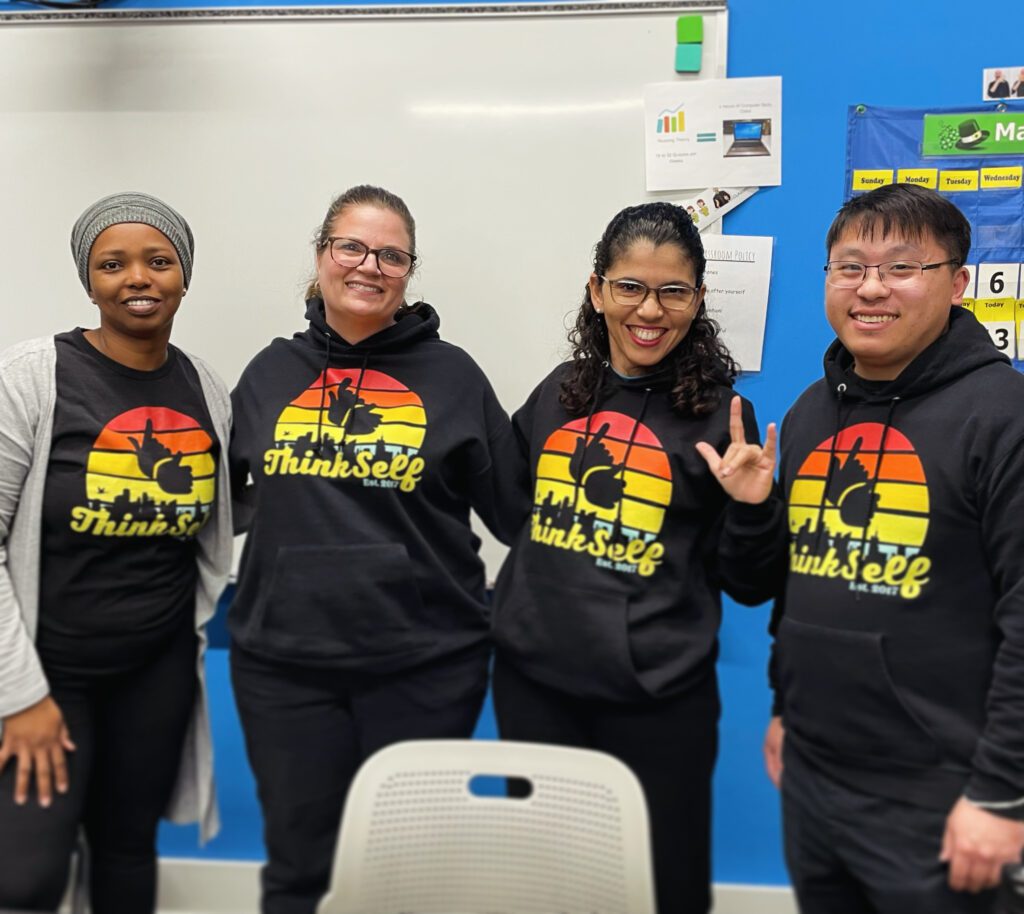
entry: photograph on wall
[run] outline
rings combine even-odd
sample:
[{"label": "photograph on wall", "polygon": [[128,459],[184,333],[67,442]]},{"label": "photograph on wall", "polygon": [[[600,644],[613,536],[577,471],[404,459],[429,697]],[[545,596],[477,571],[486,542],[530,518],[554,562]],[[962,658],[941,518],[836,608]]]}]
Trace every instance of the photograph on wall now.
[{"label": "photograph on wall", "polygon": [[1013,98],[1024,98],[1024,62],[1016,66],[996,67],[984,69],[982,80],[982,99],[986,101],[999,100]]}]

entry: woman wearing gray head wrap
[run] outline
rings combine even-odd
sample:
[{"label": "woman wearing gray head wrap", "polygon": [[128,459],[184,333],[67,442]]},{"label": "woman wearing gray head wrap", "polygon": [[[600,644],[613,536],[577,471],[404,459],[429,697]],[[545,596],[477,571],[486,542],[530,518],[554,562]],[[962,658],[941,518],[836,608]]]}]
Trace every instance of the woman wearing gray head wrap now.
[{"label": "woman wearing gray head wrap", "polygon": [[155,832],[161,814],[179,821],[200,821],[203,840],[217,830],[209,731],[202,678],[205,631],[230,567],[231,541],[226,463],[230,408],[225,387],[208,367],[169,343],[173,321],[191,278],[194,248],[191,230],[179,213],[153,196],[123,192],[98,200],[83,213],[72,229],[71,248],[79,278],[99,312],[99,325],[22,343],[0,355],[0,665],[0,908],[57,910],[68,875],[71,854],[80,826],[89,840],[91,910],[105,914],[151,914],[155,904]]},{"label": "woman wearing gray head wrap", "polygon": [[173,246],[178,257],[186,289],[191,281],[194,245],[191,229],[182,216],[169,206],[155,197],[138,193],[119,193],[101,199],[88,208],[79,218],[72,229],[71,248],[82,284],[89,290],[89,254],[98,236],[110,226],[128,223],[147,225],[160,231]]},{"label": "woman wearing gray head wrap", "polygon": [[[101,327],[85,333],[87,340],[109,356],[108,343],[119,346],[131,367],[158,368],[165,357],[174,316],[191,280],[194,246],[192,232],[186,221],[172,208],[155,197],[139,193],[121,193],[102,198],[84,211],[72,229],[71,248],[81,282],[101,313]],[[121,264],[122,245],[134,246],[139,256],[135,264]],[[146,275],[133,276],[129,271],[144,264],[149,268]]]}]

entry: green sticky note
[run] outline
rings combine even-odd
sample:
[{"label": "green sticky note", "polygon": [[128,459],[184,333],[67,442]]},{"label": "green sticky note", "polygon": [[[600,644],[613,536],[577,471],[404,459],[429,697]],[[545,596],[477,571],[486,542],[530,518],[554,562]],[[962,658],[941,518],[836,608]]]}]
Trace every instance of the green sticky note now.
[{"label": "green sticky note", "polygon": [[702,45],[698,43],[696,44],[679,44],[676,46],[675,67],[675,71],[680,73],[699,72],[701,68],[702,50]]},{"label": "green sticky note", "polygon": [[677,18],[677,43],[681,44],[696,43],[702,43],[703,39],[703,18],[699,15],[686,15]]}]

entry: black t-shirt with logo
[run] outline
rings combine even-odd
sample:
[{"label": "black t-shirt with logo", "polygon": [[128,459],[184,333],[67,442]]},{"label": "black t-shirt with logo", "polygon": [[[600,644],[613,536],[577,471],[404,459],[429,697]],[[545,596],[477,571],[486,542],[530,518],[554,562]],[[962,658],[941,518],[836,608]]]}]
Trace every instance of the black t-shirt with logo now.
[{"label": "black t-shirt with logo", "polygon": [[78,330],[56,336],[56,407],[44,498],[38,651],[47,670],[80,671],[102,666],[105,672],[129,665],[147,645],[160,643],[193,615],[196,583],[195,537],[210,516],[216,495],[216,469],[220,445],[216,437],[196,369],[180,351],[170,346],[166,363],[154,371],[135,371],[102,355]]}]

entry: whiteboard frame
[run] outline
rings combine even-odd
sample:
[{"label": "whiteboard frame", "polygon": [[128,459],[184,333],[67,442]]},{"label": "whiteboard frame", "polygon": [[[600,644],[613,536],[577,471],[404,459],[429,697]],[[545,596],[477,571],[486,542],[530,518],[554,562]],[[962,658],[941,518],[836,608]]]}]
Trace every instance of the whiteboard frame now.
[{"label": "whiteboard frame", "polygon": [[702,12],[722,12],[727,10],[727,0],[635,0],[631,2],[592,0],[588,2],[499,3],[466,5],[437,4],[323,6],[206,8],[114,9],[23,10],[0,12],[0,26],[67,24],[153,23],[192,21],[258,21],[275,22],[297,20],[335,19],[444,18],[536,16],[612,15],[654,13],[677,10],[682,14]]}]

